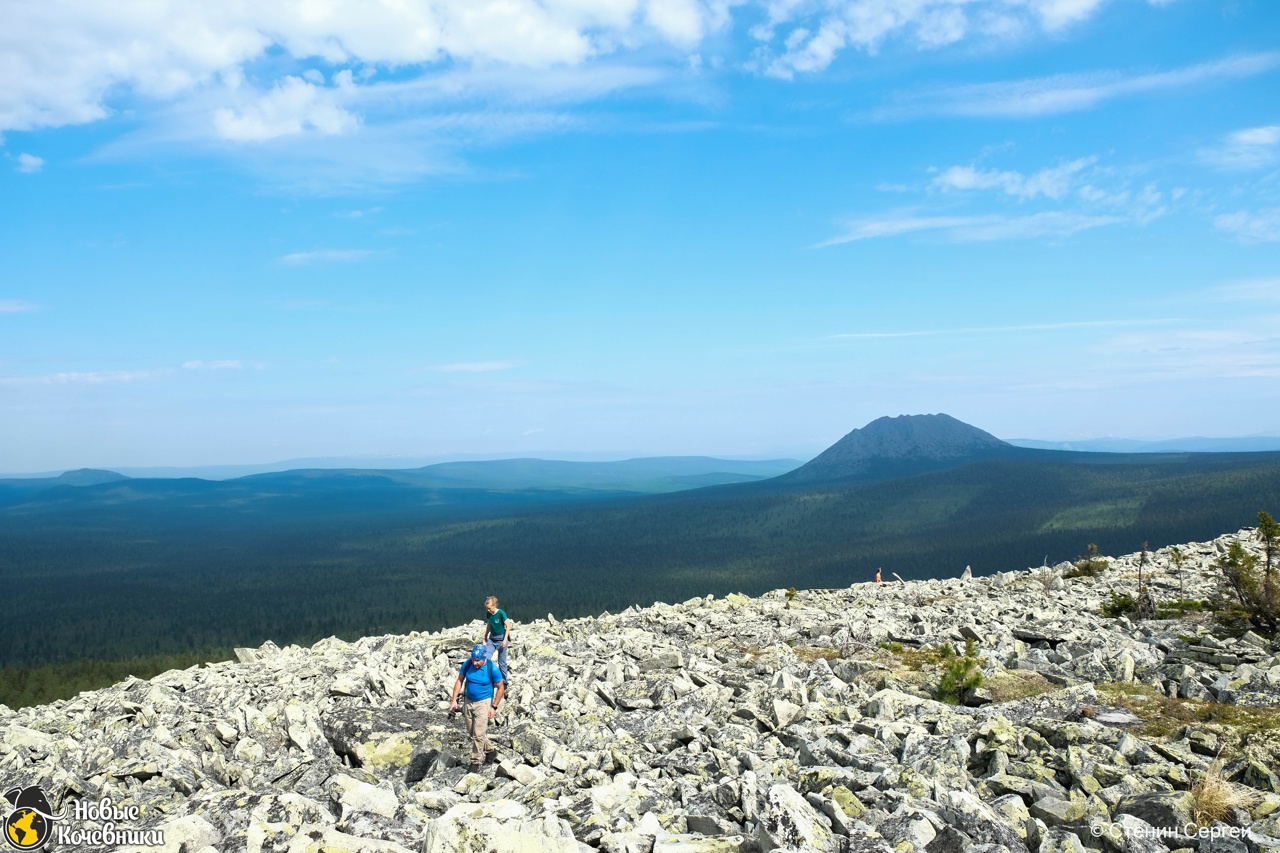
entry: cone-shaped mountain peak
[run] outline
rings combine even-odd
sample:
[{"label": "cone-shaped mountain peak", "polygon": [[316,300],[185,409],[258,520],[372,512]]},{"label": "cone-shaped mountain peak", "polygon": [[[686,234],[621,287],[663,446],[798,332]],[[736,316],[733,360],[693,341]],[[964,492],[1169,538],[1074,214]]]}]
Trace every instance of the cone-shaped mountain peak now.
[{"label": "cone-shaped mountain peak", "polygon": [[795,481],[815,481],[860,476],[872,479],[884,479],[952,467],[972,461],[1017,453],[1017,448],[984,431],[943,413],[879,418],[860,429],[855,429],[808,463],[784,478]]}]

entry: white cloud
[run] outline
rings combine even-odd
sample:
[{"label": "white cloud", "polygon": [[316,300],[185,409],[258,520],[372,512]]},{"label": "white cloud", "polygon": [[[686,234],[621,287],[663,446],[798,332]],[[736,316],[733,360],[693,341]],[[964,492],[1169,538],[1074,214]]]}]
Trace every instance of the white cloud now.
[{"label": "white cloud", "polygon": [[896,214],[851,221],[842,234],[818,244],[823,247],[881,237],[890,237],[922,231],[939,231],[955,242],[978,242],[1045,237],[1067,237],[1084,230],[1127,222],[1125,217],[1107,215],[1095,216],[1056,211],[1052,211],[1010,218],[1000,215],[926,216]]},{"label": "white cloud", "polygon": [[432,372],[455,373],[453,372],[472,373],[491,372],[511,369],[521,366],[521,362],[513,361],[484,361],[480,362],[468,362],[434,365],[424,369]]},{"label": "white cloud", "polygon": [[[97,121],[111,113],[113,103],[132,94],[161,101],[184,98],[228,101],[218,105],[217,131],[230,139],[259,140],[309,123],[324,133],[348,128],[355,116],[332,99],[333,87],[321,86],[323,67],[351,71],[396,70],[401,79],[439,68],[510,68],[535,78],[540,71],[579,66],[612,53],[643,48],[648,41],[687,47],[728,22],[727,0],[428,0],[412,3],[367,3],[360,0],[278,0],[264,4],[218,0],[127,0],[107,6],[67,0],[8,0],[0,36],[0,78],[8,82],[0,93],[0,129],[25,130]],[[317,61],[322,65],[259,81],[263,94],[257,103],[240,104],[239,91],[274,50],[300,62]]]},{"label": "white cloud", "polygon": [[688,47],[694,46],[702,39],[705,30],[704,19],[704,10],[701,3],[691,0],[648,0],[645,12],[647,22],[669,40],[676,44]]},{"label": "white cloud", "polygon": [[[1107,0],[828,0],[824,3],[801,0],[764,0],[768,21],[751,29],[751,36],[763,43],[758,52],[758,65],[768,74],[782,78],[820,71],[830,65],[841,51],[851,47],[873,55],[888,39],[899,38],[914,42],[920,49],[931,49],[970,39],[1005,41],[1038,32],[1055,33],[1089,18]],[[780,37],[782,51],[775,55],[768,45]]]},{"label": "white cloud", "polygon": [[927,115],[944,115],[1003,118],[1030,118],[1089,109],[1114,99],[1153,92],[1178,90],[1197,85],[1257,75],[1271,70],[1280,65],[1280,53],[1270,52],[1246,55],[1165,72],[1138,74],[1109,73],[1053,76],[1028,80],[960,86],[910,93],[897,104],[875,111],[873,118],[896,119]]},{"label": "white cloud", "polygon": [[[733,25],[733,16],[768,20],[751,31],[763,51],[755,66],[778,76],[820,71],[848,46],[873,53],[884,40],[903,36],[925,50],[967,39],[1004,39],[1029,31],[1055,32],[1090,17],[1104,0],[428,0],[369,3],[362,0],[275,0],[263,4],[232,0],[125,0],[105,5],[66,0],[7,0],[0,40],[0,131],[78,124],[102,119],[120,106],[179,101],[196,103],[219,137],[249,143],[312,130],[326,135],[351,131],[363,116],[357,108],[366,89],[379,87],[379,75],[391,72],[397,80],[429,80],[436,74],[500,73],[518,87],[537,87],[541,79],[577,69],[600,70],[637,56],[636,65],[682,74],[697,46]],[[349,93],[340,79],[325,80],[334,69],[351,74]]]},{"label": "white cloud", "polygon": [[1089,17],[1105,0],[1034,0],[1031,4],[1046,30],[1055,31],[1079,22]]},{"label": "white cloud", "polygon": [[1280,207],[1254,212],[1244,211],[1216,216],[1214,223],[1217,228],[1234,234],[1244,243],[1270,242],[1280,242]]},{"label": "white cloud", "polygon": [[26,313],[38,310],[36,305],[26,302],[18,300],[14,300],[0,299],[0,314],[11,313]]},{"label": "white cloud", "polygon": [[944,171],[934,179],[933,185],[943,189],[967,190],[972,189],[999,189],[1009,195],[1024,199],[1031,199],[1041,195],[1053,199],[1061,199],[1070,191],[1072,179],[1081,171],[1095,162],[1096,158],[1082,158],[1026,176],[1016,171],[980,170],[971,166],[953,166]]},{"label": "white cloud", "polygon": [[336,262],[352,262],[362,260],[373,255],[373,252],[366,250],[320,250],[308,252],[298,252],[287,254],[279,259],[281,263],[294,266]]},{"label": "white cloud", "polygon": [[359,126],[359,119],[340,105],[342,90],[354,88],[350,72],[345,71],[337,76],[337,87],[333,89],[320,87],[297,77],[289,76],[278,82],[270,92],[255,96],[238,108],[225,107],[214,110],[213,121],[218,137],[237,142],[259,142],[283,136],[299,135],[310,131],[325,135],[335,135],[350,132]]},{"label": "white cloud", "polygon": [[38,172],[42,169],[45,162],[42,158],[26,153],[20,153],[17,157],[18,164],[17,168],[19,172],[30,174]]},{"label": "white cloud", "polygon": [[1228,135],[1218,147],[1201,151],[1202,158],[1213,164],[1227,168],[1242,169],[1258,168],[1275,162],[1280,156],[1280,125],[1270,125],[1237,131]]}]

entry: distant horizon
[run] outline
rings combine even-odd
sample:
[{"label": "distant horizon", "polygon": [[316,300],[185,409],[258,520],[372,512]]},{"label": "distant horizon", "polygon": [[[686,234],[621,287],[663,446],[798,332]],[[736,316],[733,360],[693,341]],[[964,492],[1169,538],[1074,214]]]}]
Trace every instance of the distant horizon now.
[{"label": "distant horizon", "polygon": [[[788,453],[749,455],[722,453],[665,454],[636,452],[579,452],[559,450],[425,455],[414,454],[344,455],[317,457],[291,457],[262,462],[240,462],[185,465],[92,465],[34,471],[0,471],[0,478],[22,478],[55,477],[67,472],[86,469],[110,471],[128,476],[151,476],[164,478],[167,471],[205,471],[211,474],[223,470],[243,469],[247,474],[228,474],[227,479],[252,473],[265,473],[310,468],[367,468],[373,470],[403,470],[453,462],[494,461],[521,459],[574,462],[610,462],[669,457],[695,457],[742,461],[794,461],[799,465],[808,462],[830,446],[825,445],[803,454]],[[1052,439],[1000,438],[1007,443],[1022,447],[1071,450],[1076,449],[1097,452],[1161,452],[1156,450],[1124,449],[1103,450],[1098,445],[1162,446],[1159,450],[1170,451],[1165,445],[1187,445],[1183,450],[1170,452],[1242,452],[1231,449],[1194,451],[1192,445],[1199,443],[1220,443],[1224,445],[1252,441],[1263,443],[1273,440],[1274,446],[1257,452],[1280,449],[1280,433],[1260,433],[1249,435],[1227,436],[1182,436],[1170,438],[1136,439],[1114,436],[1101,436],[1084,439]],[[403,464],[377,465],[349,464],[362,462],[375,463],[399,462]],[[175,476],[199,476],[188,474],[176,474]]]}]

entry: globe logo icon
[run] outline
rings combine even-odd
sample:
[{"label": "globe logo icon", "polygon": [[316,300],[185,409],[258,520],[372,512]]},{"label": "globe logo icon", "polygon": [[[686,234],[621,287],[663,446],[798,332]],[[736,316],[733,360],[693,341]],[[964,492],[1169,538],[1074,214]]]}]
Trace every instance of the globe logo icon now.
[{"label": "globe logo icon", "polygon": [[4,823],[5,838],[11,846],[20,850],[34,850],[43,845],[50,835],[51,826],[44,816],[33,810],[23,809],[11,811]]}]

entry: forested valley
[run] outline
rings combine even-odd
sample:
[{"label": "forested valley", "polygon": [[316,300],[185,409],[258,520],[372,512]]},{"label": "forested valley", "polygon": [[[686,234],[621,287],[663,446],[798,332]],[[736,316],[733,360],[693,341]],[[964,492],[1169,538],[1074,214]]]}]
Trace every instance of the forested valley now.
[{"label": "forested valley", "polygon": [[776,587],[832,587],[870,580],[877,566],[908,579],[959,574],[967,564],[980,574],[1075,558],[1091,543],[1112,554],[1212,537],[1251,524],[1258,510],[1280,507],[1280,454],[1186,454],[1175,457],[1129,457],[1127,464],[1005,460],[985,461],[949,471],[876,483],[741,484],[637,498],[519,499],[427,505],[404,489],[389,495],[273,494],[271,500],[198,506],[189,501],[133,502],[62,501],[0,510],[0,575],[8,592],[0,644],[6,705],[43,665],[58,665],[35,680],[89,684],[108,662],[144,669],[229,655],[231,647],[313,642],[321,638],[432,630],[478,618],[484,596],[495,594],[515,620],[593,615],[630,606],[738,591],[753,595]]}]

